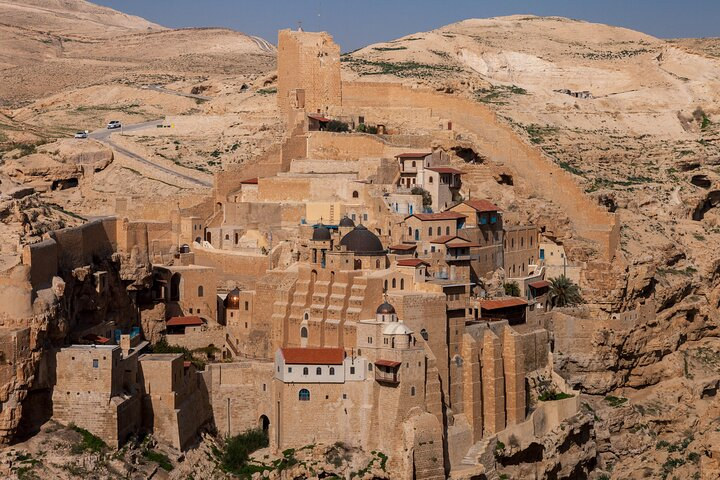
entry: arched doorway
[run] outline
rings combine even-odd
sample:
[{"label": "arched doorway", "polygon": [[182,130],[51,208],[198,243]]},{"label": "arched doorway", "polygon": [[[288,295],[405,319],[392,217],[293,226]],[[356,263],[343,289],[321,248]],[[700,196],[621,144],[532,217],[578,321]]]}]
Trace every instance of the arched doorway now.
[{"label": "arched doorway", "polygon": [[266,435],[269,430],[270,423],[269,418],[265,415],[261,415],[259,421],[259,427],[266,433]]},{"label": "arched doorway", "polygon": [[172,275],[170,285],[170,301],[180,301],[180,287],[181,277],[180,273],[176,273]]}]

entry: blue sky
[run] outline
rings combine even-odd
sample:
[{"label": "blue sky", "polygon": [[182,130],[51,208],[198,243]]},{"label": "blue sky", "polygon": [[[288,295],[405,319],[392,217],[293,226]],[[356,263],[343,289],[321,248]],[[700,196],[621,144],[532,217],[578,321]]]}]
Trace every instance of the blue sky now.
[{"label": "blue sky", "polygon": [[516,14],[555,15],[631,28],[662,38],[720,36],[720,1],[715,0],[488,0],[288,0],[91,0],[95,3],[140,16],[170,28],[214,26],[225,27],[262,37],[276,44],[278,29],[295,28],[300,20],[306,30],[326,30],[333,35],[345,52],[370,44],[389,40],[420,31],[425,31],[464,19]]}]

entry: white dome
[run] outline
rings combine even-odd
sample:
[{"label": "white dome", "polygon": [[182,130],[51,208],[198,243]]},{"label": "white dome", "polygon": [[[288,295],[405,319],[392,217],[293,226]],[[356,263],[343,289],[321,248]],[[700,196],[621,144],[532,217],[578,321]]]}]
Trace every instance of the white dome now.
[{"label": "white dome", "polygon": [[387,325],[383,330],[383,335],[408,335],[414,332],[406,325],[402,322],[392,322]]}]

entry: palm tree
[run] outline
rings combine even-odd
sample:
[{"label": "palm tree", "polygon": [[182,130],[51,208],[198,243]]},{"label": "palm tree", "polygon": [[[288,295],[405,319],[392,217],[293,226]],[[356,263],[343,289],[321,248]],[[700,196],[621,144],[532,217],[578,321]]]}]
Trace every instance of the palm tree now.
[{"label": "palm tree", "polygon": [[562,307],[580,304],[584,302],[580,292],[580,288],[574,282],[564,275],[550,279],[549,297],[551,305],[554,307]]}]

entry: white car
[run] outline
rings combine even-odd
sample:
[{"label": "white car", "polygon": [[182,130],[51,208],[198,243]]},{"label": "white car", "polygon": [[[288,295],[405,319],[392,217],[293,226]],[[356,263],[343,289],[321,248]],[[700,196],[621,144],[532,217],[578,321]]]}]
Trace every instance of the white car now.
[{"label": "white car", "polygon": [[114,129],[121,128],[122,125],[120,121],[114,120],[110,122],[109,122],[107,126],[107,129]]},{"label": "white car", "polygon": [[87,131],[80,131],[76,133],[75,132],[74,138],[79,139],[84,139],[88,138],[88,134]]}]

